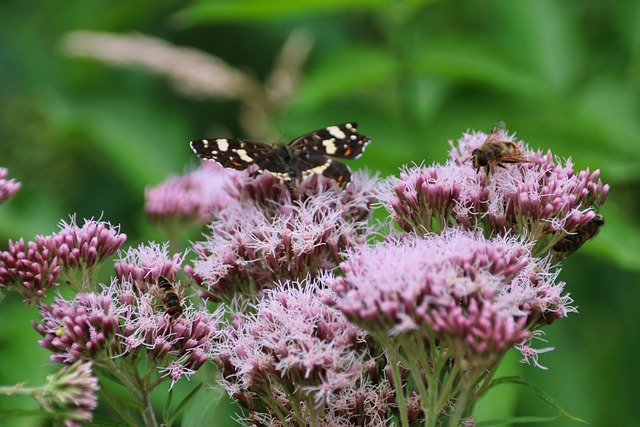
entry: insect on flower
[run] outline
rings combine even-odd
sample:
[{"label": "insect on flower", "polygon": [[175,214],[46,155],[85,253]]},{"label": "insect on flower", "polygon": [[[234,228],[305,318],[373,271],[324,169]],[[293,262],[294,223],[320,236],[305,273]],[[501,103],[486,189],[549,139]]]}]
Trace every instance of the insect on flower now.
[{"label": "insect on flower", "polygon": [[504,167],[504,163],[524,163],[529,161],[524,155],[520,147],[515,142],[509,141],[503,141],[498,139],[500,133],[506,129],[504,122],[498,122],[492,128],[486,140],[480,148],[473,150],[471,157],[473,166],[478,173],[483,166],[488,177],[495,166]]},{"label": "insect on flower", "polygon": [[596,214],[591,220],[577,229],[574,234],[569,234],[564,237],[553,246],[553,249],[557,252],[566,256],[576,251],[588,240],[596,236],[601,228],[605,223],[604,215],[600,214]]},{"label": "insect on flower", "polygon": [[258,166],[256,175],[266,170],[289,183],[298,182],[314,174],[320,174],[336,181],[339,186],[343,187],[350,181],[351,173],[346,165],[331,157],[354,159],[360,156],[371,139],[357,132],[357,123],[345,123],[317,130],[303,135],[284,145],[237,139],[205,139],[190,141],[191,149],[201,158],[215,161],[227,168],[243,170],[254,164]]},{"label": "insect on flower", "polygon": [[166,311],[166,314],[175,319],[183,313],[183,309],[181,303],[181,299],[174,287],[165,277],[159,276],[156,283],[157,287],[154,293],[157,298],[162,301],[162,305]]}]

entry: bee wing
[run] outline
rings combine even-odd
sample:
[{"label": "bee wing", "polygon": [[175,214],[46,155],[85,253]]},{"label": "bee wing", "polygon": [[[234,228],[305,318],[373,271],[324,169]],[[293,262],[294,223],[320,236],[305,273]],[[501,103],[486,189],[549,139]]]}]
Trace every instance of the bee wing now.
[{"label": "bee wing", "polygon": [[503,163],[526,163],[531,162],[531,160],[525,156],[521,154],[505,154],[500,157],[500,162]]}]

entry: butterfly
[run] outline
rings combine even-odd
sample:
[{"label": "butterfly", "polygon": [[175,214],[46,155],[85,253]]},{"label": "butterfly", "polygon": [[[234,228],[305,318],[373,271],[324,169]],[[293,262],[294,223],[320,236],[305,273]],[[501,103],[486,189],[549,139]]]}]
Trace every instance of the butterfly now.
[{"label": "butterfly", "polygon": [[239,170],[243,170],[255,164],[258,168],[255,174],[260,174],[266,170],[287,182],[299,182],[314,174],[320,174],[336,181],[339,186],[344,187],[350,180],[351,172],[347,166],[333,157],[352,159],[360,157],[371,140],[367,137],[357,133],[357,123],[346,123],[317,130],[298,137],[285,145],[238,139],[199,139],[190,142],[191,149],[201,158],[215,161],[224,167]]}]

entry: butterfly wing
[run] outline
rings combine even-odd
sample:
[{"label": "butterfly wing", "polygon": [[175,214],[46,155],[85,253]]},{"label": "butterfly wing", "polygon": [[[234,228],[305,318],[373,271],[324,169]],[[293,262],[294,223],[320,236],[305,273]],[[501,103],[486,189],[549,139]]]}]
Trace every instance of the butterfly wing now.
[{"label": "butterfly wing", "polygon": [[262,169],[266,168],[264,164],[273,163],[272,159],[278,155],[272,145],[260,142],[241,139],[221,139],[203,139],[190,141],[190,145],[193,151],[202,159],[215,161],[224,167],[239,170],[243,170],[256,163]]},{"label": "butterfly wing", "polygon": [[351,176],[351,172],[347,166],[343,163],[326,155],[310,153],[301,153],[296,159],[296,167],[300,172],[300,178],[303,180],[315,174],[320,174],[335,181],[340,187],[344,187],[350,180]]},{"label": "butterfly wing", "polygon": [[290,142],[288,146],[294,156],[300,153],[309,153],[351,159],[357,158],[363,153],[366,146],[371,140],[367,137],[357,133],[357,123],[345,123],[343,124],[331,126],[311,132],[301,136]]}]

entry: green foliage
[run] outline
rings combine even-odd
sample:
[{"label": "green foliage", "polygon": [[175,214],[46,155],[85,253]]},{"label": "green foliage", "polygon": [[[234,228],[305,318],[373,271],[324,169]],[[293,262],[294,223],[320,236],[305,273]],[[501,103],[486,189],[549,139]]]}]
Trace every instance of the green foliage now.
[{"label": "green foliage", "polygon": [[[265,82],[280,48],[289,32],[302,28],[315,40],[310,57],[302,66],[299,86],[284,104],[267,112],[267,121],[283,136],[297,135],[335,122],[359,121],[359,129],[374,141],[356,165],[394,174],[402,163],[442,161],[450,141],[468,129],[487,130],[500,119],[529,144],[573,160],[579,168],[596,168],[613,187],[602,213],[608,220],[599,236],[566,262],[568,287],[582,311],[568,327],[579,331],[583,322],[599,332],[580,339],[580,370],[564,370],[562,366],[575,366],[570,353],[574,337],[569,331],[558,340],[545,376],[526,366],[522,373],[555,398],[570,384],[591,381],[571,403],[571,412],[596,424],[623,425],[635,417],[633,405],[618,405],[616,396],[633,396],[638,379],[633,359],[618,363],[620,348],[632,355],[640,351],[636,307],[639,269],[640,223],[635,219],[640,203],[640,111],[639,98],[640,68],[637,31],[640,25],[640,3],[628,0],[613,3],[558,0],[427,1],[331,0],[265,2],[258,0],[171,2],[130,1],[120,4],[98,0],[72,0],[63,7],[57,2],[4,2],[0,7],[0,100],[0,164],[24,184],[20,192],[0,209],[0,248],[5,249],[7,240],[53,232],[58,221],[77,211],[79,217],[100,217],[121,224],[131,243],[149,239],[151,230],[143,215],[143,189],[196,163],[187,142],[198,137],[233,134],[246,137],[237,101],[189,97],[175,91],[160,74],[63,55],[60,45],[63,35],[76,30],[144,33],[180,46],[198,48]],[[43,378],[45,356],[27,322],[36,315],[25,310],[16,298],[5,298],[0,314],[2,346],[0,384]],[[227,419],[234,410],[228,400],[212,398],[210,390],[201,390],[183,416],[182,425],[202,425],[202,420]],[[531,412],[524,393],[515,412],[504,417],[509,423],[537,421],[517,416]],[[599,372],[603,363],[619,366],[608,375]],[[618,331],[612,317],[621,317],[628,327]],[[575,425],[573,421],[558,419],[552,425]],[[2,400],[16,411],[15,400]],[[591,320],[589,311],[604,310]],[[608,345],[597,345],[604,334]],[[588,270],[596,260],[601,268]],[[593,274],[579,276],[581,268]],[[213,377],[199,379],[212,384]]]}]

